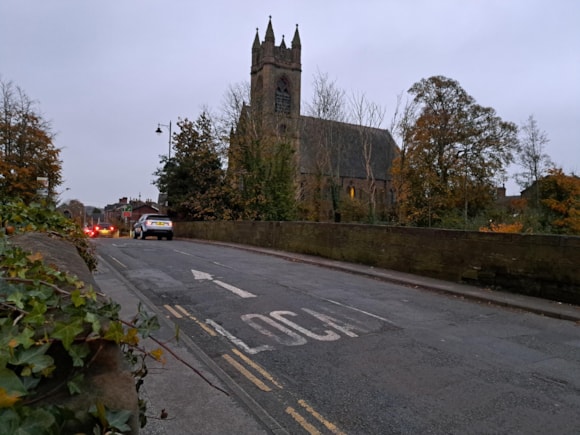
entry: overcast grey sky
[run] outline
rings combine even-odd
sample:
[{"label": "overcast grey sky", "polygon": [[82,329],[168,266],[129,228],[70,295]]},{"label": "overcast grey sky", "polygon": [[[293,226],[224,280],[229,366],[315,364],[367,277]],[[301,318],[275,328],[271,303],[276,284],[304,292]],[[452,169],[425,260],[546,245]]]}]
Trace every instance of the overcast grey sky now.
[{"label": "overcast grey sky", "polygon": [[[261,41],[271,14],[277,46],[284,34],[288,46],[298,23],[302,45],[302,112],[312,97],[312,80],[319,70],[348,93],[362,93],[386,109],[384,128],[388,128],[398,95],[422,79],[438,74],[454,79],[481,105],[493,107],[502,119],[521,125],[532,113],[551,141],[545,151],[567,172],[580,172],[580,0],[296,0],[289,2],[258,0],[99,0],[0,0],[0,77],[19,86],[35,101],[57,135],[55,143],[62,151],[64,182],[62,200],[77,198],[88,205],[104,206],[124,196],[157,200],[158,191],[151,183],[161,155],[168,153],[168,131],[161,136],[154,134],[158,124],[176,123],[178,117],[195,120],[203,106],[218,110],[229,85],[249,80],[252,43],[258,26]],[[508,194],[518,194],[515,183],[507,182]]]}]

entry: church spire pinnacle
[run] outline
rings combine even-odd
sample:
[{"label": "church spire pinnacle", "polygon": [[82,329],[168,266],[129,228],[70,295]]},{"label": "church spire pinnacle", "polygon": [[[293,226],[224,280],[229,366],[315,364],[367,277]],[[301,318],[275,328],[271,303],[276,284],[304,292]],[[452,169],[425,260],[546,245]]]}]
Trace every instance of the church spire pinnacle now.
[{"label": "church spire pinnacle", "polygon": [[266,32],[265,37],[265,41],[268,42],[272,42],[274,45],[275,41],[275,37],[274,34],[271,20],[272,18],[273,17],[269,16],[269,21]]},{"label": "church spire pinnacle", "polygon": [[257,50],[260,48],[259,31],[257,27],[256,29],[256,34],[252,47],[253,50]]},{"label": "church spire pinnacle", "polygon": [[298,24],[296,24],[296,28],[292,42],[292,47],[295,48],[301,48],[301,43],[298,28]]}]

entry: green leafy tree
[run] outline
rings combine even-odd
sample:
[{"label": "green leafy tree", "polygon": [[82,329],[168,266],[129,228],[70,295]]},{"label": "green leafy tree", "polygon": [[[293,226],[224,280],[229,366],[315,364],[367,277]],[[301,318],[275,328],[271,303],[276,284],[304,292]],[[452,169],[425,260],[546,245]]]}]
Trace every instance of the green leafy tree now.
[{"label": "green leafy tree", "polygon": [[174,152],[174,157],[162,156],[161,160],[162,166],[154,174],[157,178],[154,182],[161,192],[165,192],[167,196],[169,213],[181,219],[204,220],[210,220],[221,219],[230,217],[228,204],[230,195],[224,181],[225,174],[223,169],[219,151],[219,139],[216,135],[212,121],[208,113],[204,111],[198,118],[195,123],[187,119],[179,120],[177,124],[180,131],[173,134],[172,145]]},{"label": "green leafy tree", "polygon": [[517,142],[517,127],[512,123],[503,121],[492,108],[481,106],[454,80],[439,75],[416,83],[410,88],[409,93],[414,96],[417,114],[408,118],[414,122],[405,128],[406,147],[403,163],[401,155],[392,166],[397,169],[397,184],[407,203],[405,221],[417,225],[466,226],[468,219],[482,213],[493,201],[496,182],[512,159]]},{"label": "green leafy tree", "polygon": [[56,198],[56,189],[62,182],[62,163],[60,159],[60,150],[53,143],[54,136],[48,123],[38,111],[33,101],[25,94],[23,90],[12,83],[0,80],[0,96],[2,100],[0,106],[0,198],[20,198],[29,204],[35,197],[40,186],[37,177],[46,177],[48,181],[48,193],[50,198]]},{"label": "green leafy tree", "polygon": [[[259,116],[252,116],[252,112],[239,97],[239,93],[230,88],[230,94],[226,96],[230,113],[239,117],[235,123],[235,130],[232,126],[229,139],[230,145],[228,150],[227,191],[229,202],[229,213],[231,218],[255,220],[293,220],[296,212],[296,193],[295,178],[296,172],[295,153],[291,138],[283,131],[274,131],[263,124]],[[230,110],[236,106],[240,110]]]},{"label": "green leafy tree", "polygon": [[293,220],[295,212],[295,190],[293,181],[295,172],[293,163],[294,151],[290,143],[283,140],[278,141],[274,138],[262,137],[254,140],[251,136],[239,135],[235,147],[230,148],[230,164],[234,158],[236,163],[228,168],[228,181],[231,187],[231,192],[235,192],[235,203],[241,218],[255,220]]}]

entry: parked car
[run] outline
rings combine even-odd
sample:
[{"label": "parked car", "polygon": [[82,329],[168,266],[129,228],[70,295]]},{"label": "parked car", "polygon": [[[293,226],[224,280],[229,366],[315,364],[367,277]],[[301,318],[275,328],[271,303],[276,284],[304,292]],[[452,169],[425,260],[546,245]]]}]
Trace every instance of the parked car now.
[{"label": "parked car", "polygon": [[114,237],[114,236],[117,232],[117,228],[115,227],[111,224],[107,222],[102,222],[97,224],[93,227],[94,237]]},{"label": "parked car", "polygon": [[173,224],[171,220],[167,215],[157,214],[143,214],[134,225],[133,239],[139,238],[144,240],[148,236],[157,236],[158,240],[160,240],[164,237],[168,240],[172,240],[173,236]]},{"label": "parked car", "polygon": [[87,236],[92,238],[95,237],[94,227],[89,225],[86,225],[83,229],[83,231]]}]

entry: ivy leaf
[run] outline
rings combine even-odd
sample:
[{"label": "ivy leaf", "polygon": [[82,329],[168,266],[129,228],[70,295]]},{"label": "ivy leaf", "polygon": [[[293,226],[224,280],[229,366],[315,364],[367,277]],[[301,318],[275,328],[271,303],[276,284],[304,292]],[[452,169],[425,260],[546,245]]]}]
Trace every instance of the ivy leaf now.
[{"label": "ivy leaf", "polygon": [[86,302],[84,298],[79,289],[76,289],[71,292],[71,299],[75,307],[79,307],[83,305],[85,305]]},{"label": "ivy leaf", "polygon": [[30,412],[22,422],[15,434],[17,435],[32,434],[49,433],[50,428],[55,424],[56,420],[53,414],[46,410],[41,408],[33,409]]},{"label": "ivy leaf", "polygon": [[19,395],[15,394],[9,394],[4,388],[0,387],[0,409],[5,408],[9,408],[13,406],[19,399]]},{"label": "ivy leaf", "polygon": [[13,358],[11,358],[9,362],[14,365],[28,366],[33,373],[38,373],[53,365],[54,361],[52,357],[45,354],[51,345],[47,343],[41,346],[33,347],[29,349],[20,349],[15,352]]},{"label": "ivy leaf", "polygon": [[22,309],[24,308],[24,304],[23,301],[24,295],[23,293],[19,291],[15,291],[6,298],[7,302],[12,302],[17,308]]},{"label": "ivy leaf", "polygon": [[44,324],[45,320],[45,314],[47,310],[46,304],[37,300],[32,301],[32,308],[28,314],[24,317],[23,321],[26,323],[36,325],[40,325]]},{"label": "ivy leaf", "polygon": [[84,375],[82,373],[78,373],[80,374],[75,375],[71,380],[67,382],[67,386],[70,394],[72,395],[77,394],[81,394],[82,392],[82,388],[84,379]]},{"label": "ivy leaf", "polygon": [[4,407],[11,406],[10,402],[14,403],[20,397],[27,394],[27,391],[19,378],[12,370],[5,368],[0,368],[0,408]]},{"label": "ivy leaf", "polygon": [[110,322],[109,327],[104,336],[105,339],[113,341],[118,344],[122,341],[124,337],[124,333],[122,325],[120,321]]},{"label": "ivy leaf", "polygon": [[81,344],[73,344],[68,351],[69,355],[70,355],[73,361],[73,367],[84,367],[84,358],[90,354],[90,350],[88,344],[85,342]]},{"label": "ivy leaf", "polygon": [[98,334],[100,330],[101,324],[99,319],[97,315],[93,313],[87,312],[85,316],[84,321],[92,325],[92,332],[96,334]]},{"label": "ivy leaf", "polygon": [[67,323],[60,322],[56,322],[55,327],[51,335],[51,337],[61,340],[64,348],[68,351],[70,348],[72,343],[76,336],[83,332],[82,319],[74,319]]},{"label": "ivy leaf", "polygon": [[139,331],[135,328],[129,328],[126,333],[122,340],[123,343],[126,343],[130,345],[137,345],[139,342]]},{"label": "ivy leaf", "polygon": [[8,409],[3,409],[0,413],[0,427],[3,431],[3,433],[11,434],[15,433],[15,432],[20,425],[20,417],[13,407]]},{"label": "ivy leaf", "polygon": [[26,349],[27,349],[34,344],[34,340],[32,339],[35,333],[31,328],[24,328],[21,332],[12,339],[9,346],[16,347],[12,344],[18,345],[22,345]]},{"label": "ivy leaf", "polygon": [[135,317],[133,322],[136,326],[139,332],[143,338],[148,338],[150,334],[160,328],[158,317],[143,310],[141,304],[139,304],[138,313]]},{"label": "ivy leaf", "polygon": [[115,411],[107,410],[106,414],[107,420],[109,427],[118,431],[125,432],[130,431],[130,427],[127,423],[131,417],[132,412],[128,410],[123,410]]},{"label": "ivy leaf", "polygon": [[164,353],[162,349],[161,348],[157,348],[154,350],[149,352],[149,353],[156,361],[160,362],[165,363]]},{"label": "ivy leaf", "polygon": [[89,286],[88,290],[85,291],[85,297],[90,300],[95,301],[97,301],[97,295],[96,291],[91,287],[93,286]]},{"label": "ivy leaf", "polygon": [[19,334],[18,333],[18,327],[14,326],[10,323],[2,326],[0,330],[0,351],[8,348],[15,335]]}]

